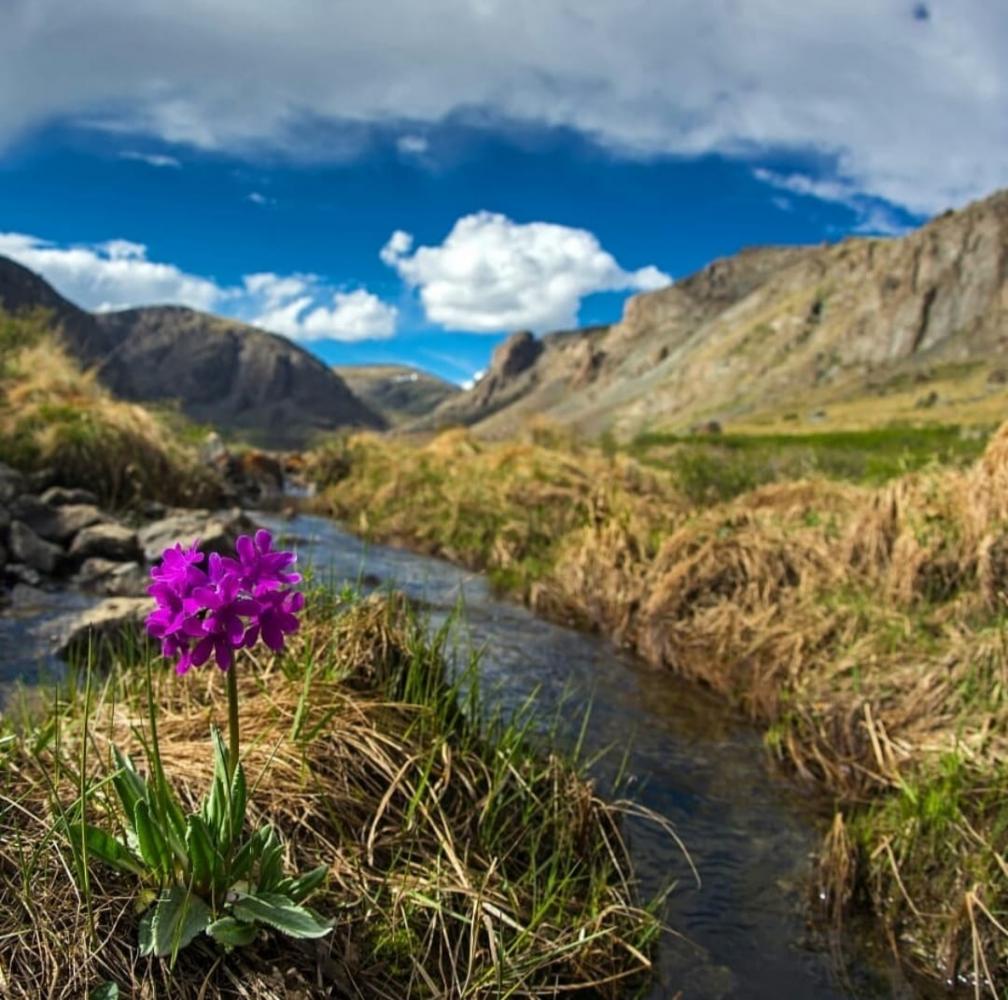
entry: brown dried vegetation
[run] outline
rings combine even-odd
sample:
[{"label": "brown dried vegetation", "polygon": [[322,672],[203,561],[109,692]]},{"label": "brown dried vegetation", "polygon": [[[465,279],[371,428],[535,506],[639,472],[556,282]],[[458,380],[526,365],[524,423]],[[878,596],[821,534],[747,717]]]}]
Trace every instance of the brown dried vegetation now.
[{"label": "brown dried vegetation", "polygon": [[[571,479],[585,484],[551,499],[542,489],[529,507],[552,524],[547,544],[520,551],[533,571],[514,581],[521,596],[542,612],[598,627],[654,664],[695,678],[725,694],[767,727],[768,743],[780,757],[835,797],[840,809],[823,854],[824,894],[834,917],[865,901],[883,916],[892,939],[922,968],[949,980],[963,976],[993,995],[1008,983],[1008,863],[1001,852],[1008,827],[1008,650],[1004,630],[1005,594],[1008,589],[1008,429],[1005,423],[972,468],[918,471],[877,489],[814,480],[766,486],[714,507],[690,510],[667,476],[586,452],[568,455]],[[366,508],[366,527],[374,536],[398,538],[457,559],[445,536],[446,511],[481,488],[487,537],[466,554],[465,562],[490,569],[499,578],[514,550],[508,540],[534,523],[519,505],[509,506],[519,478],[513,469],[504,487],[487,482],[487,471],[517,452],[454,437],[448,457],[444,440],[416,456],[375,441],[356,443],[347,478],[327,492],[335,512],[350,519]],[[407,503],[365,497],[378,484],[404,498],[418,464],[424,464],[430,490]],[[521,446],[522,470],[565,467],[550,450]],[[551,517],[535,505],[558,506]]]}]

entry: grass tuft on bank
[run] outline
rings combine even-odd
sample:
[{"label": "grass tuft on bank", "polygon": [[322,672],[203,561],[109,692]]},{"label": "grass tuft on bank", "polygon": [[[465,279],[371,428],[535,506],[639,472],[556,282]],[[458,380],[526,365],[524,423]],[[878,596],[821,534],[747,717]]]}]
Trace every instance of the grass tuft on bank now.
[{"label": "grass tuft on bank", "polygon": [[[0,745],[0,992],[12,998],[77,997],[114,982],[121,996],[284,998],[339,995],[376,997],[614,996],[646,974],[659,920],[638,901],[620,827],[625,805],[602,802],[573,761],[529,738],[530,715],[490,723],[483,719],[472,673],[450,683],[445,668],[446,630],[430,638],[399,596],[368,597],[313,591],[302,628],[281,657],[256,655],[253,668],[239,667],[245,769],[249,779],[249,824],[273,823],[289,850],[285,870],[328,866],[328,879],[311,906],[336,924],[323,941],[299,942],[265,931],[253,946],[224,954],[206,937],[180,953],[176,963],[137,955],[138,910],[152,891],[73,851],[60,830],[59,816],[84,798],[89,822],[111,830],[122,824],[110,783],[113,745],[142,758],[146,714],[141,647],[119,646],[108,675],[68,689],[39,719],[8,728]],[[211,780],[208,728],[226,714],[223,677],[217,669],[193,670],[182,681],[160,662],[156,695],[161,754],[165,770],[185,805],[199,801]],[[86,882],[73,874],[83,860]]]},{"label": "grass tuft on bank", "polygon": [[[723,694],[765,726],[768,747],[799,774],[834,798],[838,815],[823,850],[823,887],[830,915],[839,920],[852,907],[868,907],[881,917],[895,946],[917,967],[938,978],[968,980],[995,997],[1008,986],[1008,867],[1003,844],[1008,821],[1008,649],[1008,423],[990,438],[977,458],[949,432],[937,433],[926,461],[923,436],[909,471],[872,486],[870,476],[769,481],[712,503],[672,467],[650,468],[622,455],[476,443],[459,434],[412,454],[402,446],[366,438],[351,444],[343,475],[323,493],[333,512],[376,538],[399,540],[457,559],[452,532],[465,498],[477,498],[489,508],[477,515],[485,531],[466,559],[506,582],[511,551],[500,544],[493,526],[522,518],[519,485],[530,478],[504,460],[518,449],[522,470],[565,467],[581,489],[539,494],[534,517],[550,528],[520,549],[522,564],[535,570],[511,579],[512,590],[540,612],[600,629],[653,664],[695,679]],[[733,482],[732,450],[723,451],[718,482]],[[862,436],[841,445],[858,449],[867,468],[873,445]],[[418,476],[431,484],[413,505],[408,490]],[[375,503],[366,500],[383,477],[386,491]],[[491,468],[503,479],[482,487]],[[889,438],[877,451],[890,462]]]},{"label": "grass tuft on bank", "polygon": [[147,499],[194,505],[214,505],[221,497],[221,483],[197,460],[194,448],[185,442],[174,426],[143,407],[114,399],[99,383],[93,371],[84,372],[60,345],[45,312],[11,315],[0,311],[0,461],[27,472],[50,470],[60,483],[92,489],[106,505],[122,507]]}]

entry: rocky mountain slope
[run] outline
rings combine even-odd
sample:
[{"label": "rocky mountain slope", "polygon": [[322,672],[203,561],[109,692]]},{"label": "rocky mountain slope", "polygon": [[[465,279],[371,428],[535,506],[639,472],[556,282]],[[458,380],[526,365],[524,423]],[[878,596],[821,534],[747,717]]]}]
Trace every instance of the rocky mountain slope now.
[{"label": "rocky mountain slope", "polygon": [[54,291],[42,278],[13,261],[0,256],[0,307],[10,311],[39,307],[50,311],[69,351],[85,366],[94,366],[102,382],[119,398],[140,402],[175,402],[186,416],[270,447],[301,447],[316,433],[347,426],[382,428],[385,420],[354,396],[339,376],[310,354],[288,340],[244,324],[180,307],[160,306],[94,314],[81,310]]},{"label": "rocky mountain slope", "polygon": [[823,419],[828,411],[856,424],[918,416],[956,420],[966,409],[998,419],[1008,408],[1008,191],[954,212],[948,212],[903,238],[849,238],[831,246],[755,248],[718,261],[670,287],[629,299],[622,320],[609,327],[545,335],[515,334],[498,349],[486,376],[470,391],[448,401],[415,425],[419,430],[464,423],[491,437],[512,434],[532,415],[543,415],[592,435],[608,430],[625,437],[646,429],[684,430],[706,420],[745,426]]},{"label": "rocky mountain slope", "polygon": [[426,415],[447,400],[460,394],[461,390],[458,386],[425,371],[408,366],[388,364],[337,366],[333,369],[355,396],[373,411],[383,417],[390,426],[396,426]]}]

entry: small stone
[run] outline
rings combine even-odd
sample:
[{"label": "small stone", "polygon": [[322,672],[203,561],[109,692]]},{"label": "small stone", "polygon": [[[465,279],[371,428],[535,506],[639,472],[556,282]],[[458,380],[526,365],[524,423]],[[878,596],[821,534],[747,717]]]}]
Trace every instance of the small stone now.
[{"label": "small stone", "polygon": [[7,503],[25,491],[27,483],[23,474],[1,462],[0,465],[0,502]]},{"label": "small stone", "polygon": [[92,557],[101,557],[122,561],[130,561],[140,558],[141,552],[136,532],[116,523],[102,523],[86,527],[75,536],[69,550],[71,557],[82,560]]},{"label": "small stone", "polygon": [[143,596],[150,581],[142,566],[137,561],[119,562],[99,557],[93,557],[85,560],[74,580],[83,589],[112,596]]},{"label": "small stone", "polygon": [[11,553],[18,561],[39,572],[51,575],[60,565],[64,556],[63,551],[57,546],[41,538],[30,527],[19,520],[14,520],[9,531]]},{"label": "small stone", "polygon": [[71,505],[97,505],[98,499],[94,493],[85,489],[53,486],[40,495],[40,501],[53,507],[59,507]]},{"label": "small stone", "polygon": [[36,588],[40,586],[42,582],[42,578],[39,572],[26,565],[19,563],[9,563],[6,567],[6,574],[11,578],[21,583],[31,587]]},{"label": "small stone", "polygon": [[142,639],[144,619],[154,607],[154,602],[149,598],[130,598],[118,597],[109,599],[71,619],[67,622],[58,641],[57,654],[64,658],[87,654],[88,650],[100,658],[116,640]]}]

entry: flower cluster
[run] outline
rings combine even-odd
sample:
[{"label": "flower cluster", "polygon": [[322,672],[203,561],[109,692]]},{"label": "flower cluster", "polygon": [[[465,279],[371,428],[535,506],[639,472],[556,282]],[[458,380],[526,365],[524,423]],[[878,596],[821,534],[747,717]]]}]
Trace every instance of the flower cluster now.
[{"label": "flower cluster", "polygon": [[219,669],[228,670],[238,649],[253,647],[260,637],[274,651],[282,650],[286,635],[298,629],[297,613],[304,605],[303,594],[290,588],[302,578],[290,569],[297,558],[293,552],[272,550],[272,534],[262,529],[254,537],[242,536],[237,540],[235,559],[213,553],[207,558],[197,542],[185,549],[180,543],[165,550],[161,562],[150,570],[153,583],[147,588],[157,605],[146,621],[148,633],[161,643],[162,653],[169,658],[178,657],[176,671],[180,674],[205,663],[213,653]]}]

